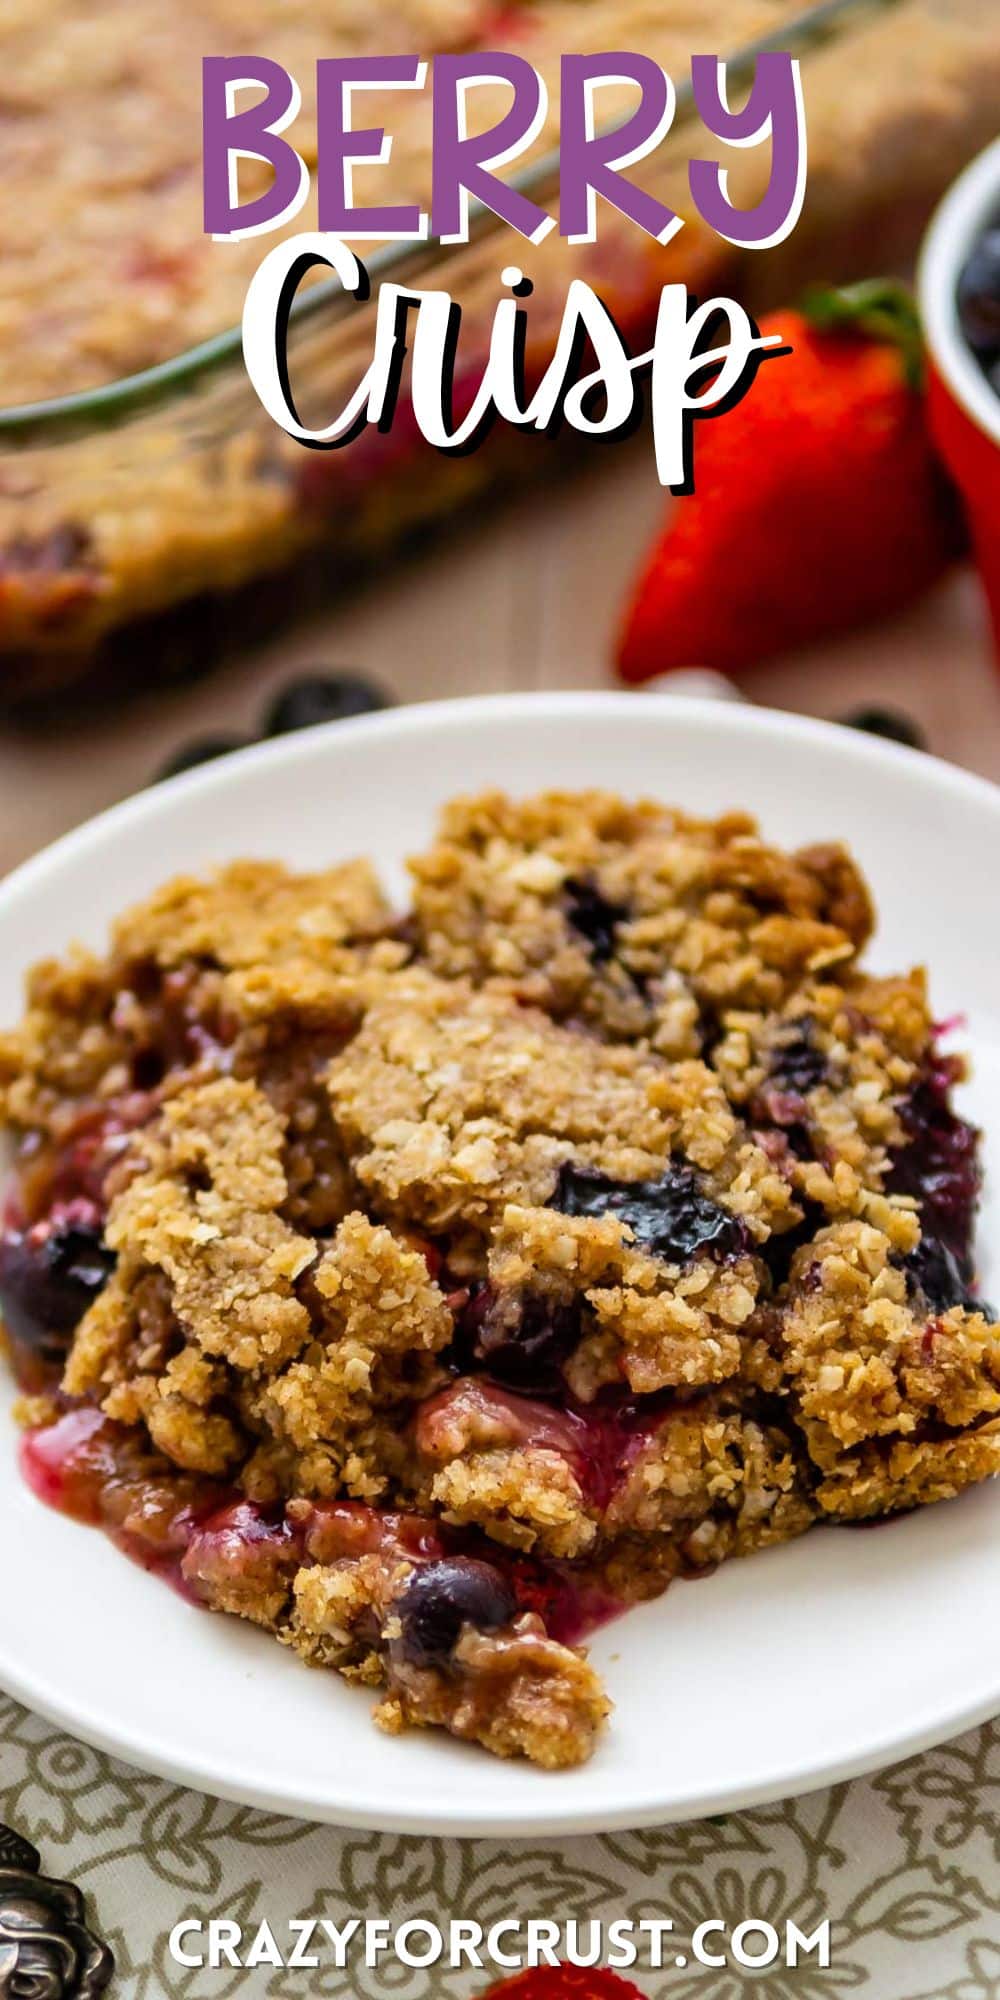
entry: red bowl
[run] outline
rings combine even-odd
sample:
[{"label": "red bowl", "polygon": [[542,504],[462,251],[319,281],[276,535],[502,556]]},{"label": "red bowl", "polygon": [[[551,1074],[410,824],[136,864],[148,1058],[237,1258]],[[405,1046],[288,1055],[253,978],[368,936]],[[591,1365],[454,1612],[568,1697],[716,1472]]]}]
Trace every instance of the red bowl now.
[{"label": "red bowl", "polygon": [[963,495],[978,563],[992,617],[997,651],[1000,660],[1000,399],[965,341],[958,316],[957,285],[966,260],[985,225],[1000,218],[1000,139],[974,160],[952,187],[933,216],[921,253],[918,275],[919,302],[929,351],[929,417],[934,442]]}]

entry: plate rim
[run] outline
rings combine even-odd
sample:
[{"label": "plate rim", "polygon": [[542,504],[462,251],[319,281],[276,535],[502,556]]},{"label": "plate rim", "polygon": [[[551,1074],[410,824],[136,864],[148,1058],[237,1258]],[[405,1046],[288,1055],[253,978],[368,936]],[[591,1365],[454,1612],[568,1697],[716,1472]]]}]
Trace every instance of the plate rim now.
[{"label": "plate rim", "polygon": [[271,762],[306,763],[328,741],[361,740],[387,733],[423,734],[435,725],[460,726],[472,710],[481,718],[519,716],[529,711],[568,718],[599,709],[609,715],[645,715],[659,722],[667,715],[753,734],[783,733],[793,740],[820,742],[844,759],[890,769],[900,764],[932,772],[934,783],[1000,813],[1000,783],[932,754],[834,721],[740,700],[725,703],[715,697],[684,694],[578,690],[532,691],[458,696],[406,704],[320,725],[235,749],[216,761],[152,784],[87,819],[29,857],[0,880],[0,924],[10,900],[18,899],[75,850],[83,854],[107,832],[126,832],[172,800],[227,790],[243,772]]},{"label": "plate rim", "polygon": [[[995,1695],[961,1709],[946,1723],[926,1721],[895,1739],[887,1754],[885,1743],[867,1745],[857,1756],[817,1764],[793,1779],[768,1780],[702,1794],[665,1809],[659,1802],[613,1808],[598,1806],[532,1810],[528,1824],[524,1807],[502,1807],[480,1815],[463,1809],[449,1814],[438,1809],[424,1813],[283,1794],[256,1784],[219,1779],[200,1763],[130,1748],[128,1741],[89,1723],[82,1727],[71,1708],[45,1695],[41,1700],[0,1663],[3,1693],[76,1739],[134,1770],[201,1795],[278,1816],[342,1830],[403,1837],[471,1839],[586,1837],[687,1824],[721,1814],[734,1814],[798,1798],[895,1767],[994,1719],[1000,1712],[1000,1685]],[[537,1770],[538,1790],[553,1789],[566,1774]],[[475,1746],[466,1746],[470,1756],[485,1757]],[[483,1790],[489,1789],[487,1768]]]}]

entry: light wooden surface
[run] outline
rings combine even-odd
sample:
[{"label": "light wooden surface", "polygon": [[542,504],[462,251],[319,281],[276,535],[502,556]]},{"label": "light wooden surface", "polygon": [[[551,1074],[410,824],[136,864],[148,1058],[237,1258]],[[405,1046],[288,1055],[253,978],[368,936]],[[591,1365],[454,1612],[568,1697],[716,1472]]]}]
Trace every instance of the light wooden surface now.
[{"label": "light wooden surface", "polygon": [[[64,735],[41,739],[0,731],[0,873],[82,820],[140,787],[168,754],[193,737],[220,729],[251,732],[266,695],[293,673],[312,666],[355,667],[379,677],[399,701],[505,689],[596,688],[614,684],[611,662],[613,626],[632,573],[664,508],[645,438],[620,458],[595,462],[575,484],[540,491],[457,529],[430,552],[387,571],[385,579],[221,675],[192,688],[148,697]],[[902,619],[855,638],[759,669],[745,689],[754,700],[835,718],[864,701],[900,706],[920,721],[935,752],[1000,781],[1000,688],[975,579],[959,573]]]}]

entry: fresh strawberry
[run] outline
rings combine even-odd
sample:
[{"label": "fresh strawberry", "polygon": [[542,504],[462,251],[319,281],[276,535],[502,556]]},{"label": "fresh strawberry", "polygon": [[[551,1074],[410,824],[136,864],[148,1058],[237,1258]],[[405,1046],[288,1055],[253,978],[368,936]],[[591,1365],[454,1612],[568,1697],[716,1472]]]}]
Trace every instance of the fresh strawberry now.
[{"label": "fresh strawberry", "polygon": [[592,1970],[563,1966],[527,1971],[490,1990],[483,2000],[643,2000],[637,1988],[611,1971]]},{"label": "fresh strawberry", "polygon": [[766,363],[739,406],[695,428],[695,491],[676,502],[639,578],[619,639],[617,662],[624,679],[638,682],[673,668],[701,665],[736,673],[767,657],[896,612],[934,581],[964,545],[958,505],[930,449],[926,428],[920,331],[911,298],[903,287],[877,282],[842,292],[817,292],[798,310],[765,318],[761,331],[779,333],[792,354]]}]

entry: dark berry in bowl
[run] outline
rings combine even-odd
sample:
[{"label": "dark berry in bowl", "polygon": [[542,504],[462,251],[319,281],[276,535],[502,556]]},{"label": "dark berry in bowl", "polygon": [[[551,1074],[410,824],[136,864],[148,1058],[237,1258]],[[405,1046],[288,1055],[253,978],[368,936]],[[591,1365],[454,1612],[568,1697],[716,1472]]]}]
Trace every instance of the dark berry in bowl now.
[{"label": "dark berry in bowl", "polygon": [[607,962],[614,955],[617,926],[629,915],[627,908],[606,898],[591,877],[569,877],[563,885],[564,906],[569,923],[587,942],[592,963],[599,964]]},{"label": "dark berry in bowl", "polygon": [[1000,357],[1000,225],[995,224],[986,229],[973,248],[960,275],[957,290],[958,314],[964,338],[975,354],[987,365]]},{"label": "dark berry in bowl", "polygon": [[671,1262],[684,1263],[703,1250],[719,1256],[738,1255],[746,1246],[746,1231],[740,1219],[703,1192],[691,1168],[671,1166],[659,1180],[618,1182],[595,1169],[567,1162],[561,1170],[551,1206],[570,1216],[595,1217],[613,1215],[631,1228],[638,1243]]},{"label": "dark berry in bowl", "polygon": [[455,1557],[425,1564],[416,1570],[395,1607],[402,1628],[399,1643],[404,1660],[417,1667],[447,1669],[466,1624],[482,1632],[493,1632],[511,1624],[516,1612],[516,1600],[504,1577],[490,1563],[470,1558]]},{"label": "dark berry in bowl", "polygon": [[96,1229],[70,1221],[53,1225],[40,1225],[26,1233],[7,1231],[0,1239],[0,1311],[12,1342],[50,1362],[62,1360],[81,1317],[108,1281],[116,1261]]},{"label": "dark berry in bowl", "polygon": [[849,712],[841,718],[842,725],[917,749],[927,749],[926,738],[916,721],[899,711],[877,706],[863,706]]},{"label": "dark berry in bowl", "polygon": [[160,782],[179,775],[226,756],[247,746],[247,740],[234,734],[219,733],[195,740],[181,748],[165,761],[158,771],[154,782]]},{"label": "dark berry in bowl", "polygon": [[390,705],[388,696],[372,680],[353,674],[315,674],[300,677],[288,683],[276,696],[265,712],[262,728],[264,736],[272,737],[381,710]]}]

